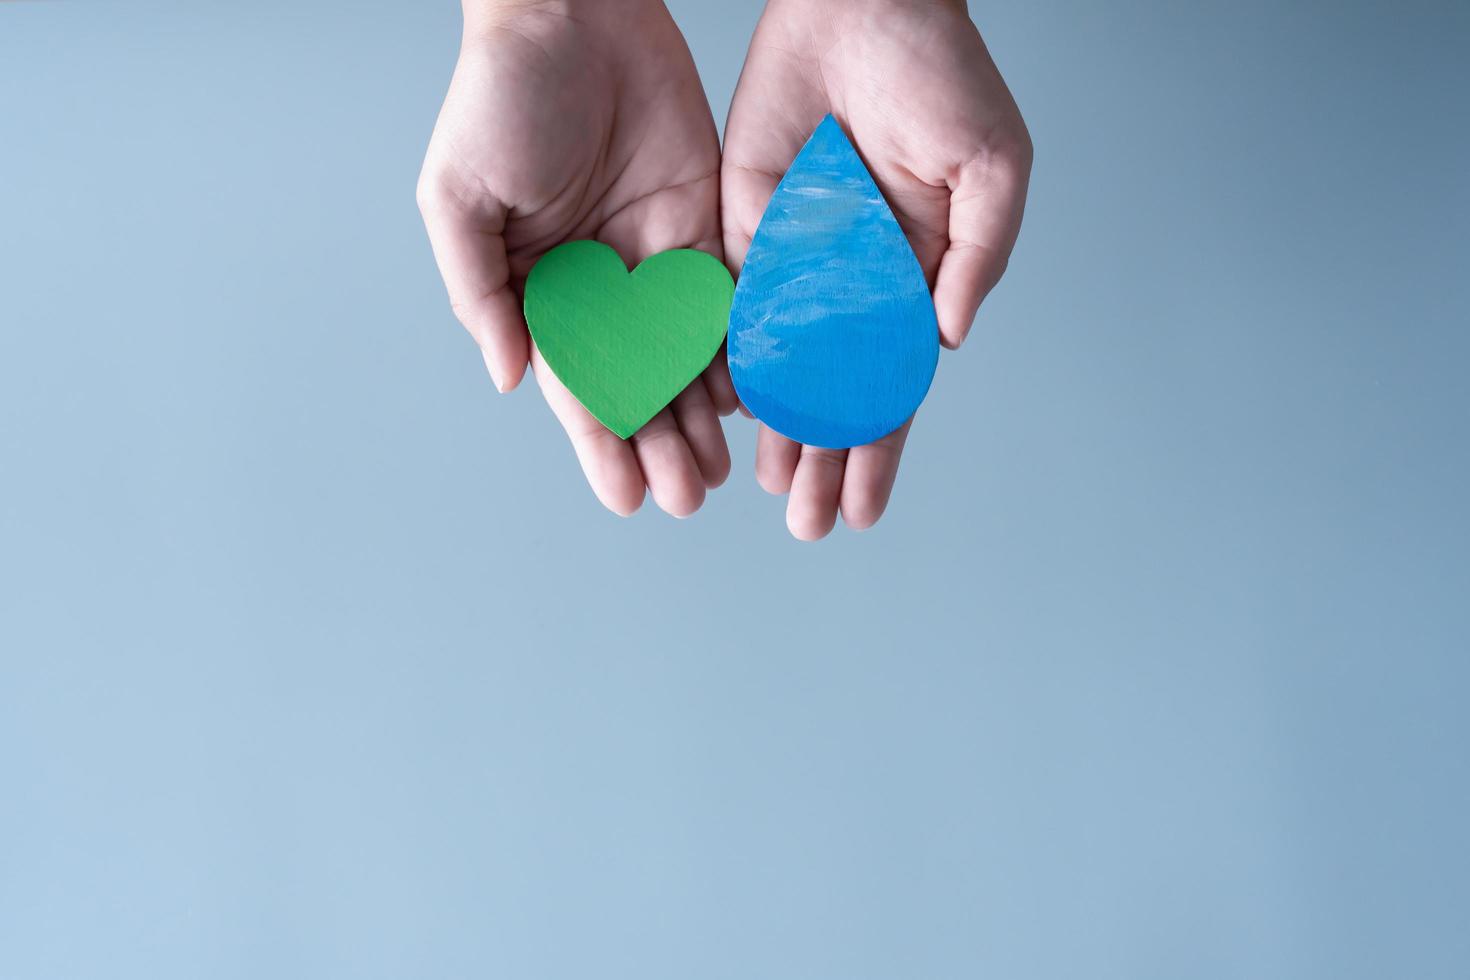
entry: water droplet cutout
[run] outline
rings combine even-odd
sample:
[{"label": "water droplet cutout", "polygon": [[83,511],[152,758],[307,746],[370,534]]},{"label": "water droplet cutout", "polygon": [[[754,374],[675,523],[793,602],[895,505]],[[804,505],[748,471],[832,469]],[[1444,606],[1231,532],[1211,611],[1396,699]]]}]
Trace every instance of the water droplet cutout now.
[{"label": "water droplet cutout", "polygon": [[789,438],[815,447],[842,448],[865,445],[897,429],[913,414],[927,394],[938,360],[938,331],[933,303],[920,265],[886,201],[839,124],[829,114],[817,128],[776,189],[754,237],[740,273],[731,310],[728,346],[731,373],[742,402],[762,422]]}]

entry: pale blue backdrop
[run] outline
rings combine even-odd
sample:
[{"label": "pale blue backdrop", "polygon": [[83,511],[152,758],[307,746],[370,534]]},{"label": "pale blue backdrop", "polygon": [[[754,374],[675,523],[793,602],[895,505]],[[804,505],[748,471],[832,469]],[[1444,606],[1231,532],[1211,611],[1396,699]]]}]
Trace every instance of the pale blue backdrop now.
[{"label": "pale blue backdrop", "polygon": [[[680,524],[648,508],[626,523],[599,509],[534,387],[499,399],[446,305],[412,201],[417,166],[458,45],[452,2],[0,2],[0,976],[5,980],[345,978],[832,978],[1455,978],[1470,976],[1470,667],[1470,326],[1470,7],[1461,2],[987,2],[972,5],[1029,121],[1037,148],[1032,203],[1013,268],[961,354],[947,354],[913,436],[892,511],[877,530],[803,547],[750,477],[751,428],[734,425],[737,474],[696,519]],[[722,116],[758,9],[754,0],[675,5]]]}]

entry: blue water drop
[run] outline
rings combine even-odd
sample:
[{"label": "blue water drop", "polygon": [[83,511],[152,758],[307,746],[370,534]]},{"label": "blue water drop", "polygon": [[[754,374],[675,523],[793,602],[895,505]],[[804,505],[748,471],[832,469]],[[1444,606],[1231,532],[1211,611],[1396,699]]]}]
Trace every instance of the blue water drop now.
[{"label": "blue water drop", "polygon": [[776,189],[746,255],[732,304],[728,345],[731,374],[743,404],[762,422],[789,438],[812,446],[843,448],[865,445],[899,428],[914,412],[926,396],[938,361],[938,330],[933,303],[920,264],[886,201],[839,124],[829,114],[817,128]]}]

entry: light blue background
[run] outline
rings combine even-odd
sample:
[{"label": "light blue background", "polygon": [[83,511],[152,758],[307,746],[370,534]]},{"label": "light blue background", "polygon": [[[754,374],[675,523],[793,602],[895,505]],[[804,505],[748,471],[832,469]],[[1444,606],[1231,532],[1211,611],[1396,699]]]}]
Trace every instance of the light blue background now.
[{"label": "light blue background", "polygon": [[[751,428],[734,425],[737,474],[692,522],[604,514],[534,388],[499,399],[447,308],[412,201],[417,166],[458,45],[453,3],[100,3],[0,2],[0,978],[1073,978],[1464,978],[1470,971],[1470,562],[1470,273],[1470,10],[1464,3],[1016,2],[975,5],[988,41],[1025,111],[1038,149],[1032,200],[1016,260],[963,352],[947,355],[912,438],[892,511],[878,530],[803,547],[750,477]],[[756,3],[677,3],[715,105],[728,104]]]}]

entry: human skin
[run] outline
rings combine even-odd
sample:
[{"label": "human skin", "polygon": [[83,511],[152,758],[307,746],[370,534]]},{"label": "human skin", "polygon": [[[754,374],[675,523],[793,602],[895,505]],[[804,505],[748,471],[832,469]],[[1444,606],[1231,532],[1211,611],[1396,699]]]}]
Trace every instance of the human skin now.
[{"label": "human skin", "polygon": [[[758,25],[730,111],[723,154],[689,50],[660,0],[466,0],[462,53],[419,180],[419,200],[453,308],[479,345],[498,389],[513,389],[530,363],[546,399],[570,437],[590,484],[604,504],[621,515],[636,511],[647,489],[667,512],[686,517],[729,475],[729,455],[718,418],[737,406],[723,357],[627,443],[601,426],[558,381],[530,344],[520,307],[525,275],[541,254],[563,241],[589,237],[607,242],[630,264],[668,248],[693,247],[724,257],[736,275],[776,184],[821,118],[831,112],[853,139],[911,242],[932,289],[943,345],[960,346],[984,297],[1002,275],[1019,231],[1033,151],[1026,127],[961,0],[770,0]],[[830,533],[840,512],[848,526],[866,529],[880,518],[890,497],[910,423],[870,445],[842,451],[799,445],[762,426],[757,443],[756,478],[769,493],[788,494],[787,525],[796,537],[810,541]]]},{"label": "human skin", "polygon": [[419,204],[454,311],[478,345],[495,385],[502,392],[514,389],[530,366],[547,402],[566,431],[593,491],[610,510],[626,516],[640,507],[646,492],[670,515],[689,516],[727,476],[731,463],[719,416],[731,414],[737,403],[723,356],[627,442],[603,427],[554,376],[531,344],[521,310],[525,277],[542,254],[564,241],[593,238],[612,246],[630,266],[668,248],[697,248],[721,258],[718,134],[688,47],[663,4],[657,0],[465,0],[463,47],[417,185]]},{"label": "human skin", "polygon": [[[953,350],[963,343],[984,297],[1001,278],[1020,229],[1033,149],[1022,117],[961,0],[769,0],[753,39],[728,116],[722,166],[722,219],[725,260],[737,273],[773,191],[808,137],[826,114],[833,113],[853,140],[911,243],[932,289],[942,343]],[[842,451],[799,445],[762,425],[757,441],[756,474],[761,487],[774,494],[788,494],[787,525],[795,537],[813,541],[831,532],[839,512],[849,527],[867,529],[881,517],[892,491],[910,423],[867,446]]]}]

